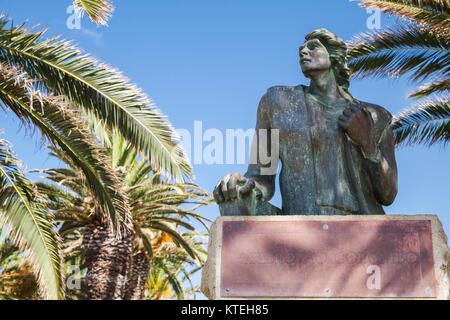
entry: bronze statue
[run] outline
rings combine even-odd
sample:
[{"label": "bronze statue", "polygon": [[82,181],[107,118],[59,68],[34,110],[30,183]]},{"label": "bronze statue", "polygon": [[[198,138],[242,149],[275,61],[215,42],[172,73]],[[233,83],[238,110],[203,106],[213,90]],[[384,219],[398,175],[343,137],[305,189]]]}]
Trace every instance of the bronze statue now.
[{"label": "bronze statue", "polygon": [[[299,49],[300,63],[303,74],[310,79],[310,86],[277,86],[269,88],[259,104],[254,142],[258,156],[254,163],[250,163],[247,173],[243,176],[238,173],[227,174],[215,187],[214,196],[222,215],[315,215],[384,214],[383,205],[391,205],[397,193],[397,171],[395,158],[393,133],[391,127],[391,114],[382,107],[355,99],[349,92],[349,70],[347,66],[347,48],[342,39],[325,29],[318,29],[307,35],[306,41]],[[275,208],[267,202],[274,196],[276,172],[265,173],[268,164],[261,161],[259,149],[271,150],[275,142],[279,144],[276,155],[270,152],[269,156],[277,156],[281,161],[280,186],[282,198],[282,209]],[[272,133],[276,130],[280,140],[274,142]]]}]

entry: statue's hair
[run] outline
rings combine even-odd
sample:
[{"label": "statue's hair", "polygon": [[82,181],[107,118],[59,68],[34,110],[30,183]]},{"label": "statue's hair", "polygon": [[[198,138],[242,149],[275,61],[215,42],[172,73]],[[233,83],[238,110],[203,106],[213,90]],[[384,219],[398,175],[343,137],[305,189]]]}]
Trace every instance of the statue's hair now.
[{"label": "statue's hair", "polygon": [[324,28],[314,30],[305,37],[306,41],[313,39],[317,39],[324,45],[327,50],[330,57],[331,65],[334,74],[338,85],[348,93],[349,85],[350,71],[347,65],[347,47],[345,43],[342,39],[331,32]]}]

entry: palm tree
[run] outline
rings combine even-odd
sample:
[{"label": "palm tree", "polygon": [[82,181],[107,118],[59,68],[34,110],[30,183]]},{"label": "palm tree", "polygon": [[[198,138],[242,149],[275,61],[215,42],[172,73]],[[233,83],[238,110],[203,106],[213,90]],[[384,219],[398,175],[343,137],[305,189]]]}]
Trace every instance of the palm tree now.
[{"label": "palm tree", "polygon": [[416,106],[405,111],[394,118],[393,127],[397,144],[422,143],[429,145],[439,142],[446,144],[450,139],[450,105],[448,99],[448,92],[450,88],[450,4],[448,0],[360,0],[360,6],[379,9],[390,15],[395,15],[405,21],[382,31],[359,35],[349,44],[349,65],[355,77],[392,77],[407,76],[415,83],[428,82],[409,95],[410,98],[421,99]]},{"label": "palm tree", "polygon": [[33,299],[39,298],[37,281],[25,259],[23,254],[19,248],[13,242],[10,238],[2,236],[3,231],[0,227],[0,300]]},{"label": "palm tree", "polygon": [[98,25],[107,25],[107,21],[111,16],[114,10],[114,8],[111,3],[111,0],[72,0],[75,7],[83,11],[81,12],[86,12],[90,19]]},{"label": "palm tree", "polygon": [[[62,264],[62,258],[59,248],[59,238],[53,231],[52,217],[46,214],[39,195],[35,190],[31,182],[27,180],[20,168],[20,164],[5,140],[0,140],[0,225],[9,227],[2,230],[13,239],[14,248],[18,247],[25,252],[25,257],[38,281],[42,296],[48,298],[62,298],[64,292]],[[3,260],[11,255],[2,253]]]},{"label": "palm tree", "polygon": [[[147,279],[145,294],[145,299],[154,300],[178,299],[183,300],[196,298],[196,293],[200,292],[200,288],[194,285],[191,279],[193,275],[201,270],[201,266],[188,256],[185,251],[176,249],[170,237],[163,233],[160,237],[156,238],[155,244],[152,242],[155,253],[152,258],[150,272]],[[191,238],[194,248],[206,256],[205,245],[205,241],[208,237],[207,234],[203,235],[194,233],[192,234],[185,234],[184,237]],[[192,239],[197,237],[197,240]]]},{"label": "palm tree", "polygon": [[[50,169],[41,171],[48,179],[57,184],[36,183],[39,191],[47,197],[46,206],[52,210],[56,220],[61,222],[60,234],[67,242],[62,243],[67,247],[80,252],[80,245],[85,258],[82,264],[86,264],[89,274],[87,286],[89,299],[109,298],[140,299],[144,297],[146,284],[155,251],[159,252],[157,239],[168,238],[177,247],[176,254],[170,259],[202,265],[206,252],[202,252],[190,233],[179,232],[181,227],[192,232],[196,229],[184,219],[189,217],[195,219],[207,228],[204,218],[194,212],[199,206],[211,204],[211,195],[193,183],[170,183],[163,180],[160,172],[153,166],[144,161],[138,161],[138,154],[130,144],[116,132],[107,141],[102,134],[98,134],[104,142],[111,157],[111,161],[108,165],[121,176],[122,185],[117,184],[115,188],[124,190],[129,201],[134,232],[131,236],[132,247],[126,247],[127,251],[123,251],[123,240],[118,240],[107,230],[99,229],[96,222],[98,215],[91,214],[97,210],[91,193],[82,178],[79,171],[63,153],[52,147],[53,154],[68,164],[69,168]],[[104,286],[112,282],[102,278],[110,279],[117,268],[117,260],[123,260],[128,262],[114,282],[122,285],[114,287],[116,291],[105,294],[109,289]],[[154,261],[161,261],[157,254]],[[186,208],[188,204],[194,206],[190,209]],[[96,226],[96,230],[91,230],[91,226]],[[67,254],[73,254],[68,249]]]},{"label": "palm tree", "polygon": [[[98,224],[91,227],[92,232],[108,232],[121,241],[125,251],[130,249],[133,230],[129,203],[124,192],[115,188],[121,181],[114,171],[108,168],[109,157],[93,137],[91,129],[86,123],[102,125],[106,128],[120,132],[145,161],[149,161],[162,172],[178,181],[192,175],[190,164],[178,142],[175,131],[167,120],[144,94],[117,71],[96,61],[68,42],[57,38],[43,39],[45,31],[37,31],[20,26],[8,26],[10,20],[0,15],[0,109],[15,114],[26,127],[39,130],[46,141],[62,152],[79,170],[96,204],[94,213]],[[29,188],[29,184],[16,165],[6,142],[1,145],[0,196],[0,220],[10,226],[8,230],[21,248],[27,251],[31,266],[39,281],[42,297],[59,299],[64,297],[64,282],[62,277],[58,235],[53,230],[53,219],[42,207],[38,196]],[[124,273],[126,261],[116,261],[118,271]],[[94,1],[78,1],[86,6]]]}]

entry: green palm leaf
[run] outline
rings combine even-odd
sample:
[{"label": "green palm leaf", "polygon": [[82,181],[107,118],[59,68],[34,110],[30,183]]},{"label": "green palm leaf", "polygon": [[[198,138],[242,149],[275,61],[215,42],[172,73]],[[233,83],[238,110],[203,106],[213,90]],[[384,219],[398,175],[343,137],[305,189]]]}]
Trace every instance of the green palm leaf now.
[{"label": "green palm leaf", "polygon": [[9,261],[10,260],[17,255],[19,248],[11,242],[11,240],[4,235],[4,231],[0,226],[0,273],[4,273],[9,271],[10,270],[5,270],[5,268],[9,269],[7,265]]},{"label": "green palm leaf", "polygon": [[450,88],[450,78],[442,80],[438,80],[420,87],[415,91],[411,94],[408,96],[411,98],[415,98],[419,99],[435,93],[447,93],[447,95]]},{"label": "green palm leaf", "polygon": [[428,79],[428,83],[415,90],[409,97],[417,99],[425,99],[415,107],[404,112],[394,118],[393,126],[396,144],[424,143],[428,145],[432,145],[437,142],[447,143],[450,136],[448,93],[450,86],[449,77],[450,67],[450,4],[448,0],[362,0],[359,4],[363,7],[368,7],[380,9],[387,13],[407,20],[408,24],[404,25],[398,24],[394,27],[383,31],[360,35],[349,43],[349,65],[355,77],[360,78],[371,76],[395,77],[406,75],[415,82],[421,82]]},{"label": "green palm leaf", "polygon": [[24,70],[42,91],[65,96],[70,102],[72,107],[83,111],[88,115],[101,119],[108,128],[117,130],[145,157],[149,159],[169,176],[181,181],[185,176],[191,177],[191,166],[183,150],[179,144],[179,139],[175,131],[165,117],[153,103],[135,86],[129,83],[120,72],[98,62],[75,47],[68,42],[52,38],[48,40],[42,40],[43,31],[35,32],[26,29],[22,26],[7,29],[8,20],[0,17],[0,61],[6,61],[11,65],[17,66]]},{"label": "green palm leaf", "polygon": [[87,185],[94,195],[98,198],[100,205],[105,209],[100,212],[105,214],[106,221],[112,221],[116,228],[124,227],[131,227],[131,221],[127,198],[117,186],[121,183],[109,168],[107,157],[101,150],[95,146],[93,141],[89,141],[90,133],[83,129],[83,124],[71,111],[66,108],[60,99],[49,96],[43,96],[33,90],[29,85],[30,80],[24,75],[19,73],[16,69],[0,64],[0,100],[8,107],[26,124],[36,126],[49,141],[61,148],[66,155],[68,160],[80,168],[86,177]]},{"label": "green palm leaf", "polygon": [[18,167],[18,161],[12,153],[4,140],[0,140],[0,221],[2,225],[9,226],[8,233],[19,247],[26,252],[26,256],[38,281],[42,296],[49,299],[64,299],[64,280],[62,268],[62,258],[60,254],[60,241],[58,236],[53,230],[53,218],[45,212],[31,184],[25,177]]},{"label": "green palm leaf", "polygon": [[152,272],[154,277],[164,277],[164,281],[161,284],[162,288],[151,288],[157,291],[161,290],[162,291],[166,290],[166,283],[169,283],[174,292],[178,300],[184,300],[184,292],[181,279],[179,279],[178,274],[180,270],[180,266],[174,262],[174,266],[170,263],[169,263],[168,259],[162,258],[158,258],[153,260],[152,267]]},{"label": "green palm leaf", "polygon": [[430,29],[412,25],[400,26],[400,25],[392,29],[387,29],[381,32],[368,33],[359,35],[349,43],[349,66],[352,71],[354,77],[361,78],[368,76],[379,76],[396,77],[407,73],[411,73],[410,78],[414,80],[422,80],[426,78],[441,77],[448,74],[450,70],[450,41],[448,35],[437,33]]},{"label": "green palm leaf", "polygon": [[111,17],[114,10],[110,0],[74,0],[73,2],[74,6],[78,8],[87,13],[90,19],[98,25],[107,25],[107,20]]},{"label": "green palm leaf", "polygon": [[[73,193],[66,190],[60,187],[54,185],[41,182],[36,182],[35,185],[38,189],[41,194],[50,201],[60,202],[62,203],[76,205],[80,199],[73,194]],[[36,172],[36,170],[32,170],[29,172]],[[40,169],[39,172],[43,172]]]},{"label": "green palm leaf", "polygon": [[404,144],[423,143],[430,146],[437,142],[442,142],[445,144],[450,141],[450,103],[445,99],[440,99],[438,97],[435,101],[430,99],[421,103],[416,107],[406,111],[394,118],[393,124],[393,128],[395,136],[395,140],[397,144]]},{"label": "green palm leaf", "polygon": [[175,230],[169,225],[159,221],[151,221],[148,223],[144,223],[143,226],[145,228],[149,228],[162,231],[166,233],[170,236],[172,237],[176,244],[181,246],[193,259],[199,259],[199,257],[197,253],[183,237],[177,230]]},{"label": "green palm leaf", "polygon": [[153,254],[153,249],[151,243],[146,234],[142,233],[141,236],[145,250],[146,250],[149,257],[150,258],[152,258],[154,253]]},{"label": "green palm leaf", "polygon": [[[106,150],[110,155],[110,167],[120,174],[125,186],[124,190],[128,195],[135,233],[134,250],[146,253],[151,261],[151,269],[155,267],[155,261],[160,257],[162,249],[159,244],[152,244],[155,239],[164,234],[168,235],[171,240],[161,247],[165,249],[171,251],[166,262],[172,264],[168,269],[175,274],[184,273],[185,264],[200,266],[204,260],[205,256],[204,243],[193,239],[192,235],[182,230],[196,230],[191,220],[195,220],[203,224],[206,229],[208,228],[205,222],[209,220],[193,212],[200,206],[210,204],[211,195],[200,187],[192,183],[170,183],[161,178],[161,173],[151,164],[141,159],[135,149],[121,136],[114,130],[106,130],[101,133],[109,136],[99,137],[107,146]],[[64,232],[64,238],[73,237],[75,232],[84,226],[91,223],[89,214],[92,203],[77,172],[77,168],[70,165],[70,161],[65,154],[51,147],[54,156],[69,164],[70,169],[52,169],[42,170],[47,179],[55,183],[51,185],[36,183],[40,190],[46,194],[46,205],[52,209],[56,220],[63,224],[61,228]],[[169,276],[163,269],[163,275]]]},{"label": "green palm leaf", "polygon": [[388,14],[397,16],[420,24],[424,24],[431,27],[446,28],[450,28],[450,8],[448,0],[363,0],[358,4],[363,7],[379,9]]}]

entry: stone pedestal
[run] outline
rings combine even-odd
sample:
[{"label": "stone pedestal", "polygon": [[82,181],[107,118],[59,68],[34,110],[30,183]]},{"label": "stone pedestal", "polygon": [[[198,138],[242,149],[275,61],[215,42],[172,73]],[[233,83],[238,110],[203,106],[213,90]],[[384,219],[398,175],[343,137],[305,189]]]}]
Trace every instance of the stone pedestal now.
[{"label": "stone pedestal", "polygon": [[450,254],[447,243],[447,238],[438,217],[431,215],[312,216],[232,216],[218,218],[211,227],[208,260],[203,270],[201,290],[210,299],[433,299],[450,299],[450,271],[449,262]]}]

